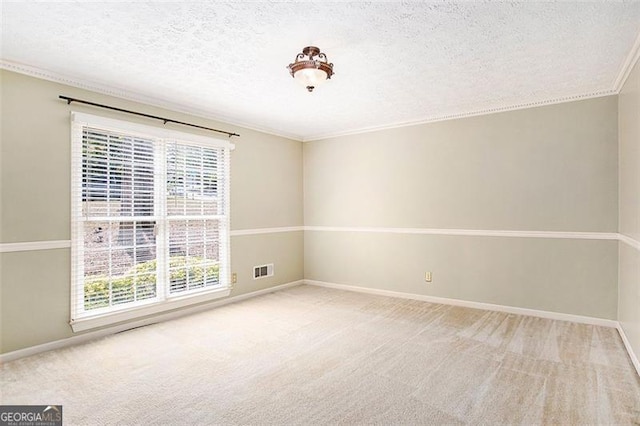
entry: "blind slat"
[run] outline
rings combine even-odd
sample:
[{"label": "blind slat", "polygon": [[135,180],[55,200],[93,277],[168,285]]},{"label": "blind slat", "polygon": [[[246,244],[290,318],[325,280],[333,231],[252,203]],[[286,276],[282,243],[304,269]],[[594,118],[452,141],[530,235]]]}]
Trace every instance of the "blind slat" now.
[{"label": "blind slat", "polygon": [[228,266],[228,192],[228,148],[150,138],[145,138],[83,124],[74,138],[73,201],[72,209],[74,233],[72,244],[73,284],[72,293],[77,296],[72,307],[72,318],[89,317],[165,299],[174,295],[221,287],[221,268]]}]

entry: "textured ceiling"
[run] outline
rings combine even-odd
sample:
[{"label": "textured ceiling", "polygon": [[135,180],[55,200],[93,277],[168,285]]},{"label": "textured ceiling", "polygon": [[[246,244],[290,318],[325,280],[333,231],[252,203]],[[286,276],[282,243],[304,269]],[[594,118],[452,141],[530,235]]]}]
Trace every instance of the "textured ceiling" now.
[{"label": "textured ceiling", "polygon": [[[513,106],[532,105],[557,100],[611,93],[640,33],[640,1],[616,2],[346,2],[45,2],[2,2],[2,59],[5,69],[20,64],[83,84],[161,105],[304,140],[406,123],[414,123]],[[291,77],[286,68],[303,46],[317,44],[334,64],[335,76],[310,94]]]}]

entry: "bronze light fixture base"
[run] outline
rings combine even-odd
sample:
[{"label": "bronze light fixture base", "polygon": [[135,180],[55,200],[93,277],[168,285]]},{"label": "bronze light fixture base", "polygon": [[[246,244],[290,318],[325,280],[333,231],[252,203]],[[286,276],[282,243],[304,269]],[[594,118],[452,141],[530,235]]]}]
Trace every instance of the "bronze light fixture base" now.
[{"label": "bronze light fixture base", "polygon": [[[333,74],[333,63],[329,63],[325,54],[321,52],[319,48],[315,46],[306,46],[296,57],[293,63],[289,64],[287,68],[289,69],[291,76],[302,81],[310,93],[315,89],[315,86],[325,80],[330,79]],[[297,78],[295,74],[301,72]],[[304,70],[312,70],[311,72]],[[321,72],[316,72],[316,70]]]}]

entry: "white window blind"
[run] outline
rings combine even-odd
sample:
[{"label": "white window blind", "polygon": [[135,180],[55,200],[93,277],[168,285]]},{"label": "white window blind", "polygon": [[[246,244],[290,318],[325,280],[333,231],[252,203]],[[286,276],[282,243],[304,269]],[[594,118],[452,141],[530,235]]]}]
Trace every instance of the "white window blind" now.
[{"label": "white window blind", "polygon": [[[81,114],[73,113],[72,129],[72,325],[98,318],[93,327],[187,304],[190,297],[199,302],[203,297],[228,295],[229,243],[229,172],[231,144],[225,141]],[[90,324],[73,329],[92,328]]]}]

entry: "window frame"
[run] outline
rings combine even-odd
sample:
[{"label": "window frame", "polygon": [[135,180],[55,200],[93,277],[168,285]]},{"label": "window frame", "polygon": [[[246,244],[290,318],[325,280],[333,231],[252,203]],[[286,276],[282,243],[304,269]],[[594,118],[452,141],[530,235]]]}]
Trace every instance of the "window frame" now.
[{"label": "window frame", "polygon": [[[71,115],[71,241],[70,324],[74,332],[88,330],[225,297],[230,294],[230,170],[231,163],[230,152],[235,148],[234,144],[226,140],[109,118],[73,111]],[[167,144],[176,142],[194,146],[222,149],[224,169],[222,186],[223,210],[219,228],[219,285],[212,288],[183,294],[170,295],[164,269],[168,268],[169,256],[163,252],[168,249],[163,238],[156,239],[157,249],[156,261],[161,265],[161,257],[166,264],[164,268],[158,268],[156,297],[152,299],[132,302],[116,309],[106,310],[101,307],[99,313],[82,315],[79,308],[84,299],[84,223],[82,207],[83,139],[83,131],[86,127],[115,132],[135,137],[154,139],[154,159],[156,176],[161,176],[167,161]],[[162,185],[154,184],[154,218],[160,217],[164,227],[171,220],[171,216],[158,207],[158,203],[166,204],[165,195],[162,190]],[[158,177],[154,182],[162,180]]]}]

